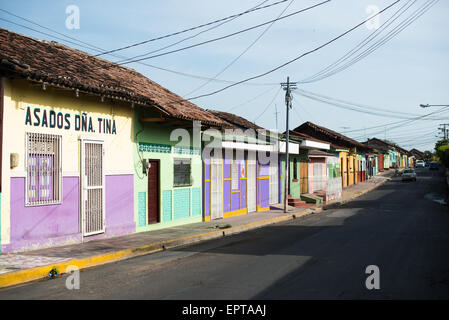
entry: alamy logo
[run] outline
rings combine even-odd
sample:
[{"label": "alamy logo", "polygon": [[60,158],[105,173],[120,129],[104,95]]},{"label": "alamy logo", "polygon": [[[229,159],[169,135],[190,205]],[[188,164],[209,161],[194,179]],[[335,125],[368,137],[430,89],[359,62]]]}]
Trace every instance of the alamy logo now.
[{"label": "alamy logo", "polygon": [[366,7],[365,12],[372,15],[370,15],[370,18],[372,18],[365,22],[366,27],[370,30],[375,30],[379,28],[380,26],[380,16],[378,15],[380,11],[379,7],[375,5],[370,5]]},{"label": "alamy logo", "polygon": [[68,274],[69,274],[66,280],[66,287],[68,290],[72,290],[76,289],[76,290],[80,289],[80,274],[79,269],[77,266],[71,265],[67,267],[66,272]]},{"label": "alamy logo", "polygon": [[365,284],[367,289],[369,290],[376,289],[380,289],[380,271],[378,266],[374,265],[370,265],[366,267],[365,273],[370,275],[366,278]]},{"label": "alamy logo", "polygon": [[65,13],[68,15],[65,22],[66,28],[70,30],[75,29],[80,29],[80,11],[78,6],[74,5],[70,5],[66,7]]}]

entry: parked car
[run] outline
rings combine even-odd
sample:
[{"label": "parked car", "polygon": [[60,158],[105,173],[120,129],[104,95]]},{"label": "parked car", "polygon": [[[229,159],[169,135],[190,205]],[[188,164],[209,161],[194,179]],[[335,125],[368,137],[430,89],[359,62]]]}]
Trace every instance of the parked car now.
[{"label": "parked car", "polygon": [[431,162],[427,161],[425,163],[425,167],[429,167],[430,163]]},{"label": "parked car", "polygon": [[404,170],[401,176],[402,176],[402,181],[416,181],[416,174],[415,170],[411,169],[407,169],[405,170]]},{"label": "parked car", "polygon": [[417,160],[415,166],[416,167],[425,167],[425,162],[422,160]]},{"label": "parked car", "polygon": [[439,166],[438,162],[434,161],[432,162],[430,162],[429,166],[429,170],[439,170]]}]

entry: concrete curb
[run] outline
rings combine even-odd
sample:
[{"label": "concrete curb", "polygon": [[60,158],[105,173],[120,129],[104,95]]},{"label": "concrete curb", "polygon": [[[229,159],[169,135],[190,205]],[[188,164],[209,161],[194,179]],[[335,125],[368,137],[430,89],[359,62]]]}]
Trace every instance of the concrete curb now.
[{"label": "concrete curb", "polygon": [[243,225],[198,234],[169,240],[155,242],[150,244],[137,247],[80,259],[71,259],[63,262],[6,273],[0,275],[0,288],[4,288],[16,285],[47,278],[51,269],[56,268],[59,274],[64,274],[69,266],[77,266],[80,270],[135,257],[160,252],[172,248],[196,243],[201,241],[219,238],[228,235],[235,234],[269,225],[302,217],[316,212],[318,208],[311,208],[303,211],[254,222]]},{"label": "concrete curb", "polygon": [[64,274],[69,266],[77,266],[80,270],[135,257],[160,252],[172,248],[196,243],[201,241],[219,238],[228,235],[235,234],[269,225],[302,217],[336,207],[348,202],[378,187],[387,181],[391,180],[391,176],[383,181],[359,193],[344,201],[318,207],[305,209],[304,211],[297,212],[233,227],[198,234],[170,240],[161,241],[137,247],[80,259],[71,259],[63,262],[1,274],[0,275],[0,288],[4,288],[16,285],[47,278],[51,269],[56,268],[59,274]]}]

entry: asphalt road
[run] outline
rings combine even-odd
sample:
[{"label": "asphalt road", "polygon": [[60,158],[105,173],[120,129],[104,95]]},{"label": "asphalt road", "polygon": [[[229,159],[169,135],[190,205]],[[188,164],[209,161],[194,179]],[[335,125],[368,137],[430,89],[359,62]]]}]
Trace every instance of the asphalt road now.
[{"label": "asphalt road", "polygon": [[[38,282],[7,289],[0,290],[0,299],[344,299],[449,299],[449,209],[435,201],[446,192],[441,173],[422,168],[417,170],[418,182],[402,182],[397,178],[341,207],[295,220],[266,227],[217,240],[213,240],[160,253],[131,259],[80,272],[80,290],[68,290],[65,285],[66,277]],[[380,289],[368,290],[364,283],[369,275],[365,272],[368,265],[378,265],[380,276]]]}]

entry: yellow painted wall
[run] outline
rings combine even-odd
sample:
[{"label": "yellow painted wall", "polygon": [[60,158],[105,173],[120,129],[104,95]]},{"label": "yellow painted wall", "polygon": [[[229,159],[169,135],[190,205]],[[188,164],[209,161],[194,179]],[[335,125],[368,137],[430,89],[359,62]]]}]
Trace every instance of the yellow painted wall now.
[{"label": "yellow painted wall", "polygon": [[[26,152],[25,148],[26,132],[56,134],[62,136],[62,176],[79,176],[80,166],[80,137],[104,140],[105,150],[105,174],[133,174],[132,111],[129,103],[122,103],[105,98],[104,102],[100,102],[100,97],[80,93],[78,99],[73,90],[58,89],[48,86],[44,91],[40,85],[23,80],[4,80],[4,87],[3,159],[2,190],[1,210],[2,214],[1,228],[2,244],[9,244],[9,214],[10,210],[9,187],[10,177],[26,177],[25,160]],[[26,115],[29,106],[32,114],[32,124],[36,121],[32,110],[40,107],[42,116],[44,108],[48,114],[50,110],[70,114],[70,130],[30,125],[26,125]],[[75,115],[84,112],[92,118],[93,127],[96,132],[88,132],[74,131]],[[110,119],[114,119],[116,124],[116,134],[98,133],[98,117]],[[19,161],[17,167],[10,169],[10,153],[17,153]]]},{"label": "yellow painted wall", "polygon": [[[341,168],[342,176],[342,183],[343,187],[345,187],[353,184],[356,182],[358,166],[356,154],[351,154],[347,152],[341,152],[339,153],[340,161],[340,163],[342,163],[342,170]],[[347,173],[349,169],[349,174],[347,174]],[[355,161],[355,166],[354,163],[354,159]],[[343,162],[341,162],[342,158]],[[349,159],[349,164],[348,162]]]}]

